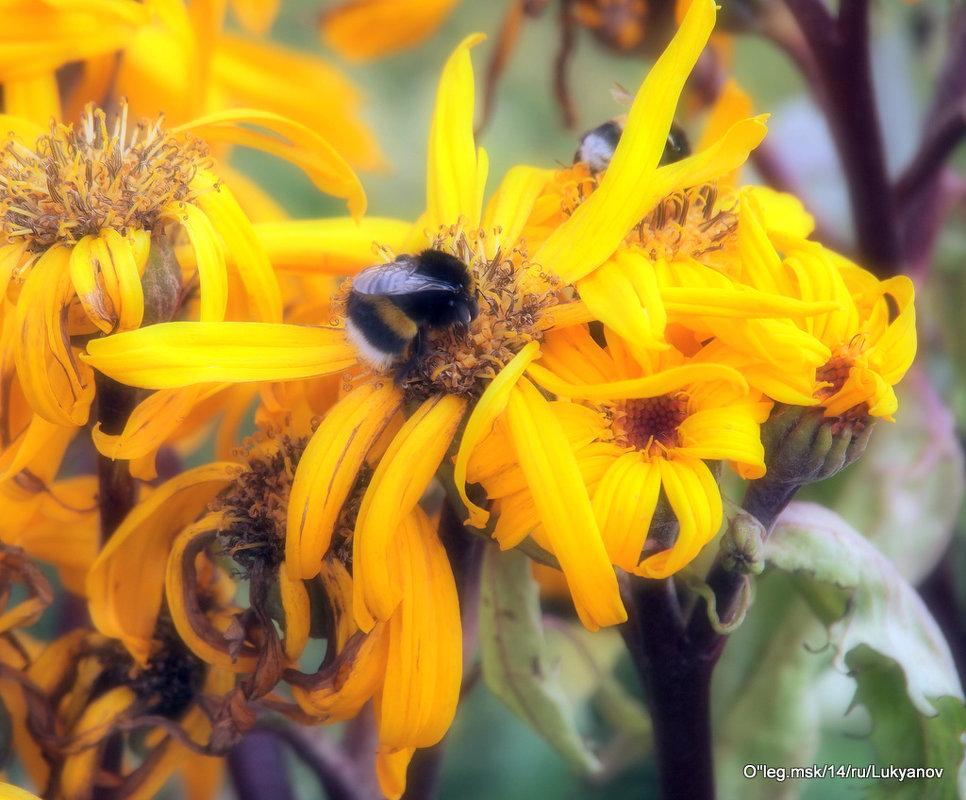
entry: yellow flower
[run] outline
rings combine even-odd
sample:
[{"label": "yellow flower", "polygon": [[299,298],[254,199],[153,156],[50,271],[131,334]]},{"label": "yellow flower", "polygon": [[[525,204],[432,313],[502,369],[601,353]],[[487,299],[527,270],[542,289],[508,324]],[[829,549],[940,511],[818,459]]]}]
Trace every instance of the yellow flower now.
[{"label": "yellow flower", "polygon": [[[9,58],[0,61],[0,74],[6,112],[45,124],[50,117],[74,121],[88,102],[106,106],[119,97],[126,97],[134,116],[154,116],[163,111],[172,123],[184,123],[202,115],[241,107],[255,107],[293,119],[327,138],[357,168],[372,169],[383,166],[383,158],[373,136],[359,116],[360,92],[335,68],[321,59],[247,37],[224,32],[225,4],[206,0],[189,5],[181,0],[109,0],[54,3],[17,0],[0,15],[18,39],[2,48]],[[276,11],[270,3],[247,4],[235,2],[236,14],[249,30],[265,29]],[[70,63],[75,79],[69,82],[58,81],[56,70]],[[315,102],[303,102],[307,93]]]},{"label": "yellow flower", "polygon": [[[6,120],[21,136],[9,138],[0,166],[0,208],[3,239],[0,243],[0,282],[6,290],[2,308],[3,375],[10,386],[9,401],[0,411],[6,422],[1,466],[6,479],[41,459],[66,430],[86,424],[96,389],[92,371],[76,357],[81,343],[97,333],[110,334],[178,315],[218,321],[237,314],[272,322],[281,319],[281,299],[275,275],[250,224],[233,197],[212,172],[205,144],[190,135],[166,131],[159,120],[143,122],[129,132],[125,107],[111,125],[102,111],[88,108],[80,127],[53,124],[45,136],[25,121]],[[364,208],[364,196],[353,172],[322,138],[292,122],[260,112],[241,112],[202,119],[194,129],[222,137],[231,135],[236,122],[245,120],[289,137],[286,146],[262,133],[240,128],[238,137],[300,163],[321,186],[347,198],[356,213]],[[182,269],[170,244],[181,239],[191,248],[192,262]],[[33,149],[20,141],[30,134],[37,137]]]},{"label": "yellow flower", "polygon": [[[562,428],[592,502],[593,511],[611,562],[624,570],[652,578],[664,578],[685,566],[718,531],[722,514],[720,491],[706,461],[730,461],[743,477],[756,478],[764,474],[764,455],[758,429],[772,405],[749,391],[744,379],[733,368],[695,357],[687,358],[674,348],[650,352],[633,347],[608,331],[606,349],[599,346],[585,329],[573,328],[547,336],[542,362],[529,365],[528,374],[549,392],[578,402],[555,402],[550,405]],[[495,426],[492,435],[470,462],[470,480],[481,482],[489,496],[497,498],[500,514],[495,534],[504,548],[514,546],[532,525],[547,522],[518,468],[506,463],[508,426]],[[676,537],[660,533],[667,521],[654,515],[662,489],[679,527]],[[537,542],[556,555],[554,544],[537,526]]]},{"label": "yellow flower", "polygon": [[[626,149],[592,198],[540,247],[547,260],[528,255],[520,238],[529,211],[547,177],[545,172],[521,168],[509,173],[483,215],[483,188],[487,165],[485,153],[475,147],[472,132],[472,70],[467,49],[478,39],[471,36],[450,58],[441,81],[430,138],[426,212],[408,236],[407,249],[437,248],[453,253],[475,273],[482,298],[481,311],[467,338],[450,329],[433,336],[433,353],[415,368],[404,386],[408,397],[423,406],[407,424],[411,439],[429,444],[389,452],[380,462],[370,492],[376,498],[409,498],[384,509],[386,501],[362,512],[354,543],[373,559],[373,581],[360,580],[367,613],[382,620],[400,600],[378,568],[393,535],[384,515],[404,518],[439,466],[462,419],[467,418],[456,463],[456,484],[461,489],[467,457],[497,417],[507,412],[512,398],[520,420],[549,416],[540,395],[514,387],[528,363],[539,356],[539,341],[547,329],[573,323],[574,317],[559,302],[552,273],[593,269],[594,253],[583,266],[559,255],[562,232],[580,251],[589,240],[609,242],[602,258],[618,246],[642,212],[625,212],[665,193],[667,186],[699,177],[713,161],[715,172],[740,162],[764,129],[755,120],[729,136],[717,151],[690,159],[686,166],[641,187],[640,178],[654,173],[666,133],[646,134],[651,125],[632,124],[630,142],[645,136],[644,155]],[[126,333],[88,344],[87,362],[123,382],[162,389],[203,379],[226,381],[290,378],[343,370],[342,352],[334,345],[328,362],[297,363],[280,328],[173,323]],[[568,552],[569,574],[582,618],[592,628],[624,619],[614,575],[594,523],[587,492],[581,490],[577,466],[566,460],[553,471],[534,463],[529,473],[549,514],[556,498],[567,496],[578,510],[572,515],[554,514],[547,535],[560,537],[558,552]],[[675,99],[712,26],[715,11],[710,3],[695,3],[673,44],[647,77],[630,118],[656,117],[669,127]],[[327,469],[316,469],[312,445],[301,469],[314,476],[304,493],[297,479],[288,546],[306,555],[287,559],[306,578],[315,573],[331,532],[317,527],[317,515],[303,516],[304,497],[313,497],[329,479]],[[521,452],[545,451],[543,440],[521,423],[516,448]],[[366,452],[358,442],[377,436],[374,431],[356,441],[353,458],[337,462],[351,476]],[[603,213],[585,213],[596,198],[608,201]],[[477,524],[486,513],[470,504],[471,517]],[[262,346],[239,346],[257,337]],[[530,305],[521,307],[518,298],[526,293]],[[384,395],[402,396],[397,389]]]}]

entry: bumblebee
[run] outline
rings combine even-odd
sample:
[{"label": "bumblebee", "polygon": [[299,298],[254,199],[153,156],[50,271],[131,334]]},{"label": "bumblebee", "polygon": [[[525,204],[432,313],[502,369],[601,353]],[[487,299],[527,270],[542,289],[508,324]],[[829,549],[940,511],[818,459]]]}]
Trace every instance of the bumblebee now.
[{"label": "bumblebee", "polygon": [[479,315],[475,279],[466,265],[454,256],[437,250],[427,249],[415,256],[401,255],[391,262],[368,267],[355,276],[352,282],[346,309],[346,331],[364,358],[378,368],[385,369],[402,359],[409,349],[409,355],[396,374],[397,381],[405,377],[424,352],[426,331],[456,325],[467,327]]},{"label": "bumblebee", "polygon": [[[626,118],[622,116],[608,121],[586,133],[581,137],[579,145],[574,157],[574,163],[583,162],[587,164],[592,174],[596,174],[606,169],[612,158],[622,134]],[[686,131],[674,121],[671,126],[659,165],[664,166],[681,160],[692,154]]]}]

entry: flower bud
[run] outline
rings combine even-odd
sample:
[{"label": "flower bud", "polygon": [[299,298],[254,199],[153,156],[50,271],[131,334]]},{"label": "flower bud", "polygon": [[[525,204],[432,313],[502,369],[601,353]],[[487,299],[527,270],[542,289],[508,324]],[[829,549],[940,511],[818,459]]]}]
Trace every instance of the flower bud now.
[{"label": "flower bud", "polygon": [[730,520],[721,540],[722,564],[727,570],[744,574],[761,574],[764,568],[763,541],[765,534],[764,526],[753,516],[744,511],[740,511]]}]

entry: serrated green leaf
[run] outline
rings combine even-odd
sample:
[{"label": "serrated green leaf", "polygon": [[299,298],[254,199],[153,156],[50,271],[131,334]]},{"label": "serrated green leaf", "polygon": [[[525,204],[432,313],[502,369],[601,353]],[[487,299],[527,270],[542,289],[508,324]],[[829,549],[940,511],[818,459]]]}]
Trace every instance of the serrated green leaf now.
[{"label": "serrated green leaf", "polygon": [[482,571],[479,629],[483,678],[489,688],[512,710],[526,722],[577,769],[586,774],[600,773],[601,764],[577,729],[573,705],[561,688],[554,669],[547,656],[540,616],[538,589],[531,572],[529,559],[514,550],[503,552],[491,546],[485,553]]},{"label": "serrated green leaf", "polygon": [[905,690],[905,675],[897,662],[880,654],[866,645],[861,645],[848,652],[845,660],[858,685],[853,703],[867,707],[872,718],[869,736],[879,756],[875,765],[880,773],[894,766],[901,769],[930,768],[942,772],[934,777],[904,776],[901,782],[894,777],[878,781],[866,797],[896,800],[952,800],[966,796],[966,780],[960,775],[963,747],[959,737],[966,728],[966,708],[952,696],[933,700],[937,713],[932,717],[922,716],[908,699]]},{"label": "serrated green leaf", "polygon": [[[810,579],[812,584],[824,584],[850,591],[851,599],[847,612],[829,626],[829,635],[836,654],[837,663],[844,666],[843,656],[855,647],[868,645],[883,655],[895,659],[906,675],[908,697],[922,714],[936,713],[931,700],[948,695],[963,700],[963,693],[948,646],[932,617],[918,595],[887,558],[839,516],[825,507],[807,503],[793,503],[783,513],[766,545],[766,558],[773,567]],[[811,585],[812,591],[821,592],[823,587]]]}]

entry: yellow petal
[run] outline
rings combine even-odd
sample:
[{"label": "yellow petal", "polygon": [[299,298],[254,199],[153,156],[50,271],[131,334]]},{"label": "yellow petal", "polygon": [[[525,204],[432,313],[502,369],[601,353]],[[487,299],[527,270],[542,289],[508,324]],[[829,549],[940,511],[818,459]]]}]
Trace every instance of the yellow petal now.
[{"label": "yellow petal", "polygon": [[[360,115],[361,93],[339,69],[312,53],[300,52],[265,41],[261,41],[225,34],[219,38],[213,53],[212,64],[212,77],[232,99],[234,104],[271,111],[295,120],[320,134],[350,163],[360,169],[373,170],[384,168],[386,163],[373,134]],[[304,101],[311,96],[312,102]]]},{"label": "yellow petal", "polygon": [[648,578],[664,578],[676,572],[693,560],[705,544],[713,538],[721,524],[722,510],[720,491],[713,477],[705,464],[697,459],[677,458],[673,460],[658,459],[654,462],[660,470],[662,485],[679,523],[679,533],[673,547],[646,558],[634,572]]},{"label": "yellow petal", "polygon": [[381,436],[398,412],[403,401],[402,393],[390,383],[368,383],[352,391],[330,410],[312,437],[299,462],[289,499],[286,544],[286,563],[290,572],[299,579],[310,579],[319,573],[323,557],[328,550],[337,520],[375,441]]},{"label": "yellow petal", "polygon": [[209,620],[201,602],[201,594],[195,573],[195,560],[201,551],[215,537],[213,515],[208,515],[197,522],[184,526],[175,537],[162,537],[170,548],[170,552],[163,555],[165,567],[163,576],[164,596],[180,640],[201,660],[230,672],[249,673],[255,669],[259,653],[246,642],[237,653],[231,652],[229,643]]},{"label": "yellow petal", "polygon": [[206,213],[198,207],[186,202],[166,211],[168,218],[179,222],[187,233],[194,251],[201,285],[200,298],[201,302],[200,319],[204,322],[216,322],[224,319],[227,302],[228,289],[226,264],[219,238],[211,221]]},{"label": "yellow petal", "polygon": [[[201,194],[197,200],[198,205],[209,218],[214,229],[220,233],[223,241],[228,243],[230,257],[247,291],[250,306],[257,320],[265,322],[280,322],[282,317],[281,295],[277,279],[270,262],[250,222],[231,193],[223,186],[217,190]],[[204,296],[204,283],[202,283],[202,299]],[[198,266],[201,275],[200,260]]]},{"label": "yellow petal", "polygon": [[120,639],[139,663],[145,665],[151,652],[151,641],[161,600],[170,545],[180,531],[203,511],[206,503],[233,480],[240,468],[236,464],[216,462],[189,470],[167,482],[131,511],[104,547],[88,575],[87,590],[92,621],[101,632],[110,637]]},{"label": "yellow petal", "polygon": [[6,112],[12,116],[20,117],[43,124],[47,123],[51,119],[63,119],[59,89],[56,76],[53,70],[19,78],[10,79],[3,82],[4,105]]},{"label": "yellow petal", "polygon": [[487,206],[482,223],[483,230],[487,232],[501,230],[490,243],[489,255],[494,254],[500,242],[514,243],[518,241],[535,202],[548,182],[552,180],[555,174],[553,170],[539,169],[527,166],[514,166],[506,174]]},{"label": "yellow petal", "polygon": [[287,272],[343,276],[353,274],[365,267],[376,263],[375,244],[384,245],[399,254],[411,232],[412,223],[388,218],[366,217],[357,221],[346,218],[335,218],[304,220],[293,220],[256,224],[255,231],[277,272]]},{"label": "yellow petal", "polygon": [[14,326],[19,332],[14,349],[15,361],[22,388],[32,408],[50,422],[60,425],[83,425],[87,420],[94,391],[93,375],[87,365],[76,362],[69,346],[69,333],[64,326],[67,314],[63,313],[73,295],[69,267],[70,247],[55,245],[47,250],[33,266],[21,290],[17,303]]},{"label": "yellow petal", "polygon": [[174,322],[153,325],[89,342],[83,360],[92,367],[124,384],[156,389],[174,388],[201,383],[290,380],[340,372],[356,362],[355,348],[347,341],[343,329],[264,323],[236,322]]},{"label": "yellow petal", "polygon": [[[144,266],[144,260],[139,265],[135,254],[146,257],[150,234],[144,231],[132,232],[129,239],[111,228],[105,228],[97,235],[84,236],[72,249],[70,259],[71,278],[74,289],[90,320],[105,333],[136,328],[141,324],[144,307],[140,273]],[[136,246],[130,239],[139,239]]]},{"label": "yellow petal", "polygon": [[545,399],[529,381],[519,380],[513,389],[507,407],[507,420],[519,462],[525,474],[546,534],[566,576],[580,619],[591,630],[625,621],[626,615],[619,594],[616,578],[598,529],[587,491],[572,451]]},{"label": "yellow petal", "polygon": [[505,409],[511,391],[515,383],[522,375],[528,364],[540,355],[538,342],[529,342],[513,357],[488,386],[477,402],[467,421],[456,457],[453,479],[456,488],[469,513],[467,524],[480,528],[485,526],[489,516],[487,511],[470,501],[466,493],[466,480],[467,466],[472,453],[482,439],[488,435],[496,419]]},{"label": "yellow petal", "polygon": [[432,233],[440,226],[455,225],[461,217],[468,227],[473,228],[479,226],[486,175],[486,156],[482,148],[477,150],[473,133],[474,87],[473,69],[468,49],[486,38],[481,34],[473,34],[463,39],[446,63],[439,84],[429,137],[427,184],[427,210],[424,222],[426,228]]},{"label": "yellow petal", "polygon": [[683,448],[689,456],[705,460],[735,461],[754,468],[755,474],[748,477],[761,477],[765,473],[764,452],[760,439],[759,424],[755,417],[756,406],[730,404],[725,407],[700,410],[690,414],[678,428]]},{"label": "yellow petal", "polygon": [[581,298],[595,317],[630,342],[646,347],[667,347],[663,340],[667,317],[652,266],[639,252],[618,250],[613,259],[605,262],[592,273],[577,283]]},{"label": "yellow petal", "polygon": [[593,495],[593,506],[609,556],[614,564],[628,571],[634,570],[638,565],[658,498],[661,484],[659,470],[653,463],[643,460],[637,452],[622,455],[602,478]]},{"label": "yellow petal", "polygon": [[746,392],[748,384],[738,371],[731,367],[721,364],[688,364],[663,370],[655,374],[636,379],[618,380],[606,383],[582,385],[567,383],[539,364],[531,364],[527,371],[541,386],[562,397],[604,400],[630,399],[656,397],[674,391],[694,382],[713,380],[721,380],[742,388]]},{"label": "yellow petal", "polygon": [[429,38],[441,25],[459,0],[351,0],[327,11],[321,21],[321,34],[325,44],[347,59],[356,61],[367,60],[412,47]]},{"label": "yellow petal", "polygon": [[660,159],[683,85],[711,33],[715,18],[715,6],[712,0],[694,0],[675,37],[653,67],[639,90],[631,107],[623,135],[599,187],[536,251],[532,259],[570,282],[589,274],[611,255],[634,224],[638,223],[650,204],[668,192],[651,192],[652,179]]},{"label": "yellow petal", "polygon": [[333,662],[314,675],[289,679],[292,694],[301,709],[327,723],[355,717],[366,703],[370,701],[384,680],[389,641],[387,625],[378,622],[368,634],[357,632],[338,653]]},{"label": "yellow petal", "polygon": [[428,398],[396,434],[376,469],[360,506],[353,541],[354,612],[358,626],[365,631],[371,628],[375,619],[388,620],[400,600],[399,588],[390,577],[389,553],[397,528],[412,510],[426,489],[442,460],[463,417],[467,401],[454,395],[445,394]]},{"label": "yellow petal", "polygon": [[0,453],[0,483],[13,477],[37,458],[47,456],[53,453],[61,453],[75,433],[77,429],[72,426],[62,426],[49,422],[39,415],[32,415],[28,426]]},{"label": "yellow petal", "polygon": [[377,751],[376,758],[376,773],[382,793],[389,800],[399,800],[406,788],[406,773],[415,749],[411,747],[397,748],[380,747]]},{"label": "yellow petal", "polygon": [[389,621],[389,645],[385,681],[376,703],[380,744],[397,747],[426,747],[437,743],[446,732],[454,717],[462,678],[462,637],[459,605],[455,583],[447,555],[425,513],[417,507],[401,524],[393,541],[390,562],[401,592],[401,602]]},{"label": "yellow petal", "polygon": [[196,404],[225,388],[225,384],[214,384],[162,390],[152,394],[136,406],[129,416],[121,433],[117,435],[110,435],[103,432],[99,422],[92,428],[91,437],[98,451],[107,458],[125,460],[138,459],[154,452],[168,440]]},{"label": "yellow petal", "polygon": [[[172,128],[174,132],[189,131],[203,139],[211,141],[227,141],[256,148],[290,161],[300,167],[320,190],[337,197],[345,198],[350,212],[355,217],[364,213],[366,206],[365,194],[357,176],[342,156],[322,136],[298,122],[274,113],[252,109],[235,109],[205,115],[188,124]],[[238,127],[244,123],[264,128],[269,133]]]}]

